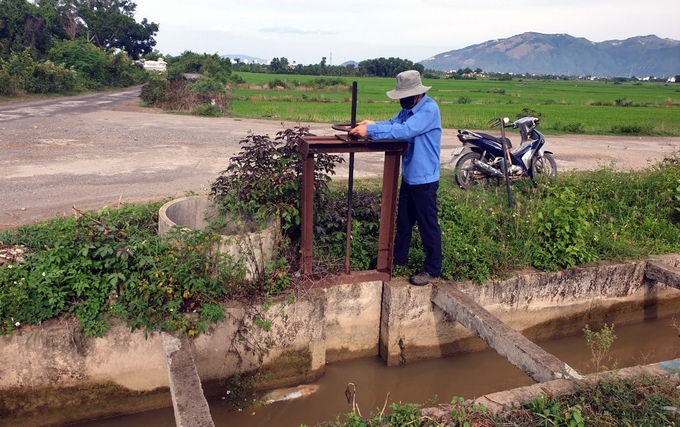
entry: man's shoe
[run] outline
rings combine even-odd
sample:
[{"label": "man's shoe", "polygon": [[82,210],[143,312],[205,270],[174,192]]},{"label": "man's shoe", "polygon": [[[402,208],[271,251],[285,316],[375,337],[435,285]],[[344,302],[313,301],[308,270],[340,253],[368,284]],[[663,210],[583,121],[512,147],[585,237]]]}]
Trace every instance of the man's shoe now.
[{"label": "man's shoe", "polygon": [[430,281],[435,279],[435,277],[424,271],[416,275],[409,278],[409,282],[413,285],[418,286],[422,286],[427,285]]}]

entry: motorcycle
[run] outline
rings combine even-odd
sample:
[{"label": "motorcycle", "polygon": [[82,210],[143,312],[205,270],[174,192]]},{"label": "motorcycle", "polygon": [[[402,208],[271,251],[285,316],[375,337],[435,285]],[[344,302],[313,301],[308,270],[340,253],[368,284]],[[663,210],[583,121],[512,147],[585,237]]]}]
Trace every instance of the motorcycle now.
[{"label": "motorcycle", "polygon": [[[535,129],[541,121],[535,117],[527,116],[517,120],[509,126],[513,129],[519,129],[521,140],[520,145],[513,149],[509,138],[498,137],[485,133],[459,129],[457,136],[464,146],[454,150],[451,162],[454,166],[456,182],[462,189],[466,190],[474,186],[483,186],[495,179],[499,183],[505,179],[505,164],[508,163],[508,176],[511,181],[527,177],[534,179],[541,175],[555,177],[557,173],[557,166],[551,151],[545,150],[545,137]],[[505,127],[509,120],[503,117],[503,123],[498,119],[491,121]],[[503,141],[506,146],[504,154]]]}]

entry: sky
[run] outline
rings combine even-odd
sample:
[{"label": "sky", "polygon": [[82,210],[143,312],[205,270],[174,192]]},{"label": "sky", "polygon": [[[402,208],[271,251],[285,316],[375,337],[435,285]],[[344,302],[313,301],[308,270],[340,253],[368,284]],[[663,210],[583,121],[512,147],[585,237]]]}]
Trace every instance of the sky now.
[{"label": "sky", "polygon": [[339,65],[346,61],[396,57],[417,62],[441,53],[496,39],[502,39],[526,32],[550,34],[567,34],[597,42],[654,34],[659,37],[680,40],[680,0],[656,0],[652,2],[625,0],[537,0],[530,2],[499,0],[293,0],[136,0],[137,8],[135,18],[139,21],[145,18],[160,25],[156,48],[164,54],[178,55],[187,50],[199,53],[227,55],[246,55],[267,60],[284,57],[292,64],[318,64],[324,56],[329,65]]}]

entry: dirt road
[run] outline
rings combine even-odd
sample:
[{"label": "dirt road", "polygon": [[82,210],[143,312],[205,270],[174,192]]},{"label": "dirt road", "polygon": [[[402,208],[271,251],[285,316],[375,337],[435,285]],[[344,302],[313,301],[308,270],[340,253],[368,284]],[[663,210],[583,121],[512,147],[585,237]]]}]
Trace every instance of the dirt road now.
[{"label": "dirt road", "polygon": [[[0,104],[0,230],[60,215],[72,215],[72,206],[82,209],[96,209],[106,205],[114,206],[121,202],[137,202],[184,195],[187,191],[204,192],[216,176],[227,167],[230,157],[240,150],[239,141],[250,132],[274,136],[277,131],[297,124],[290,122],[180,116],[137,107],[137,88],[101,95],[90,95],[57,100]],[[591,169],[614,162],[618,169],[638,169],[680,149],[680,138],[633,138],[590,136],[547,137],[547,147],[553,151],[560,171],[575,169]],[[382,155],[356,154],[355,178],[381,174]],[[452,151],[459,145],[454,130],[445,130],[443,139],[442,162],[448,162]],[[329,124],[303,123],[318,135],[334,134]],[[346,176],[347,170],[345,165],[338,172],[338,177]]]}]

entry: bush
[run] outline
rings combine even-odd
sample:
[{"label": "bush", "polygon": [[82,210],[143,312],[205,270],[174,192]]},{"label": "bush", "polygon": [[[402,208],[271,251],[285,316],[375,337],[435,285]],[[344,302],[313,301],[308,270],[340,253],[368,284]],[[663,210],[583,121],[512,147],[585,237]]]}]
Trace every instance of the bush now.
[{"label": "bush", "polygon": [[191,88],[193,92],[203,95],[225,94],[227,93],[225,84],[219,80],[212,77],[205,76],[200,78],[194,82],[190,84],[190,88]]},{"label": "bush", "polygon": [[231,64],[230,60],[226,58],[222,58],[217,54],[198,54],[190,51],[186,51],[177,57],[168,56],[165,58],[168,65],[167,75],[170,80],[174,80],[181,77],[186,73],[194,73],[213,78],[218,80],[224,84],[228,83],[231,73]]},{"label": "bush", "polygon": [[274,89],[278,87],[286,88],[290,87],[288,81],[280,79],[281,78],[276,78],[274,79],[273,79],[268,82],[268,86],[270,89]]},{"label": "bush", "polygon": [[[232,158],[232,162],[211,185],[211,195],[218,204],[227,211],[239,211],[255,215],[263,211],[276,211],[282,214],[281,220],[284,229],[298,228],[300,221],[299,215],[302,184],[302,156],[298,149],[298,137],[310,135],[308,127],[295,127],[278,133],[273,140],[267,135],[250,134],[240,142],[242,149],[236,156]],[[345,160],[335,155],[322,154],[315,156],[314,186],[315,190],[315,207],[322,208],[327,200],[328,184],[336,164]]]},{"label": "bush", "polygon": [[[211,185],[211,197],[220,208],[225,211],[251,215],[263,221],[273,216],[277,219],[285,241],[290,243],[287,256],[291,266],[298,262],[298,251],[301,235],[301,220],[302,168],[303,158],[298,148],[298,140],[300,136],[310,135],[308,127],[295,127],[278,133],[273,140],[267,135],[258,135],[250,134],[240,142],[242,149],[236,156],[231,159],[231,163]],[[314,168],[314,197],[315,227],[323,227],[324,222],[318,218],[327,210],[330,202],[328,184],[334,172],[335,165],[343,161],[341,156],[318,153],[315,157]]]},{"label": "bush", "polygon": [[163,77],[153,76],[150,81],[141,88],[140,97],[144,103],[150,106],[160,106],[164,102],[165,92],[169,83],[167,79]]},{"label": "bush", "polygon": [[98,213],[82,214],[78,218],[59,219],[36,226],[28,226],[0,234],[0,238],[7,244],[23,243],[30,250],[25,262],[0,266],[0,333],[7,333],[23,323],[36,324],[66,313],[72,314],[78,319],[81,331],[87,336],[102,336],[110,325],[111,315],[115,315],[132,329],[171,331],[193,335],[204,330],[207,324],[215,323],[222,315],[221,299],[240,293],[243,288],[243,268],[233,263],[227,256],[214,253],[211,246],[218,237],[209,233],[194,232],[173,236],[173,243],[162,243],[156,233],[159,203],[126,206],[119,210],[105,208]]},{"label": "bush", "polygon": [[96,90],[108,87],[125,87],[143,82],[147,79],[148,73],[141,69],[133,66],[130,58],[123,51],[105,53],[93,44],[82,38],[81,39],[56,41],[54,47],[49,50],[49,58],[54,62],[77,71],[79,78],[79,83],[84,89]]},{"label": "bush", "polygon": [[[347,84],[344,79],[338,77],[330,78],[324,78],[321,77],[317,78],[311,79],[304,85],[314,89],[325,89],[330,87],[339,86],[343,88],[350,88]],[[299,87],[299,84],[295,85]]]},{"label": "bush", "polygon": [[224,83],[213,77],[201,77],[196,82],[191,82],[180,76],[170,80],[162,75],[153,77],[150,82],[143,86],[140,95],[142,101],[148,105],[173,111],[190,111],[194,114],[206,116],[220,116],[228,110],[231,100],[231,96]]},{"label": "bush", "polygon": [[26,93],[44,93],[67,92],[74,90],[77,84],[77,75],[73,70],[65,68],[64,65],[55,65],[52,61],[35,62],[27,50],[20,53],[12,53],[8,61],[0,61],[0,93],[9,96],[14,96]]},{"label": "bush", "polygon": [[618,126],[613,126],[610,131],[614,134],[619,134],[635,136],[642,135],[653,135],[653,131],[652,127],[648,125],[644,126],[640,125],[622,125]]},{"label": "bush", "polygon": [[579,123],[571,123],[565,124],[561,126],[561,130],[568,133],[575,134],[584,134],[585,130],[582,123],[578,122]]},{"label": "bush", "polygon": [[204,103],[193,106],[192,110],[192,114],[198,115],[200,116],[217,117],[222,114],[215,105],[208,103]]},{"label": "bush", "polygon": [[67,67],[72,68],[78,73],[84,88],[96,90],[106,86],[109,79],[107,67],[109,63],[107,55],[93,44],[82,38],[72,40],[57,41],[54,46],[49,52],[48,57],[56,63],[63,64]]},{"label": "bush", "polygon": [[592,241],[591,226],[589,219],[592,215],[592,209],[568,187],[548,189],[548,195],[537,211],[533,225],[536,232],[532,240],[529,244],[534,266],[544,270],[555,270],[559,268],[570,268],[578,264],[583,264],[599,259],[588,240]]},{"label": "bush", "polygon": [[241,76],[234,74],[230,77],[230,81],[234,84],[238,85],[242,84],[246,84],[246,82]]},{"label": "bush", "polygon": [[[377,190],[354,190],[352,208],[352,237],[350,245],[350,265],[352,269],[360,271],[376,268],[380,218],[381,196]],[[344,267],[346,244],[347,218],[347,192],[335,190],[329,193],[327,201],[323,207],[316,213],[317,217],[314,229],[315,258],[326,264],[329,271],[339,271]]]},{"label": "bush", "polygon": [[150,74],[141,68],[134,66],[129,56],[123,50],[115,53],[111,52],[107,55],[108,61],[106,68],[107,72],[107,78],[104,82],[106,87],[126,87],[139,84],[148,81]]},{"label": "bush", "polygon": [[194,105],[201,103],[196,101],[197,94],[191,90],[186,80],[180,77],[169,81],[164,76],[153,80],[142,87],[141,96],[142,100],[149,105],[167,110],[178,111],[191,111]]}]

